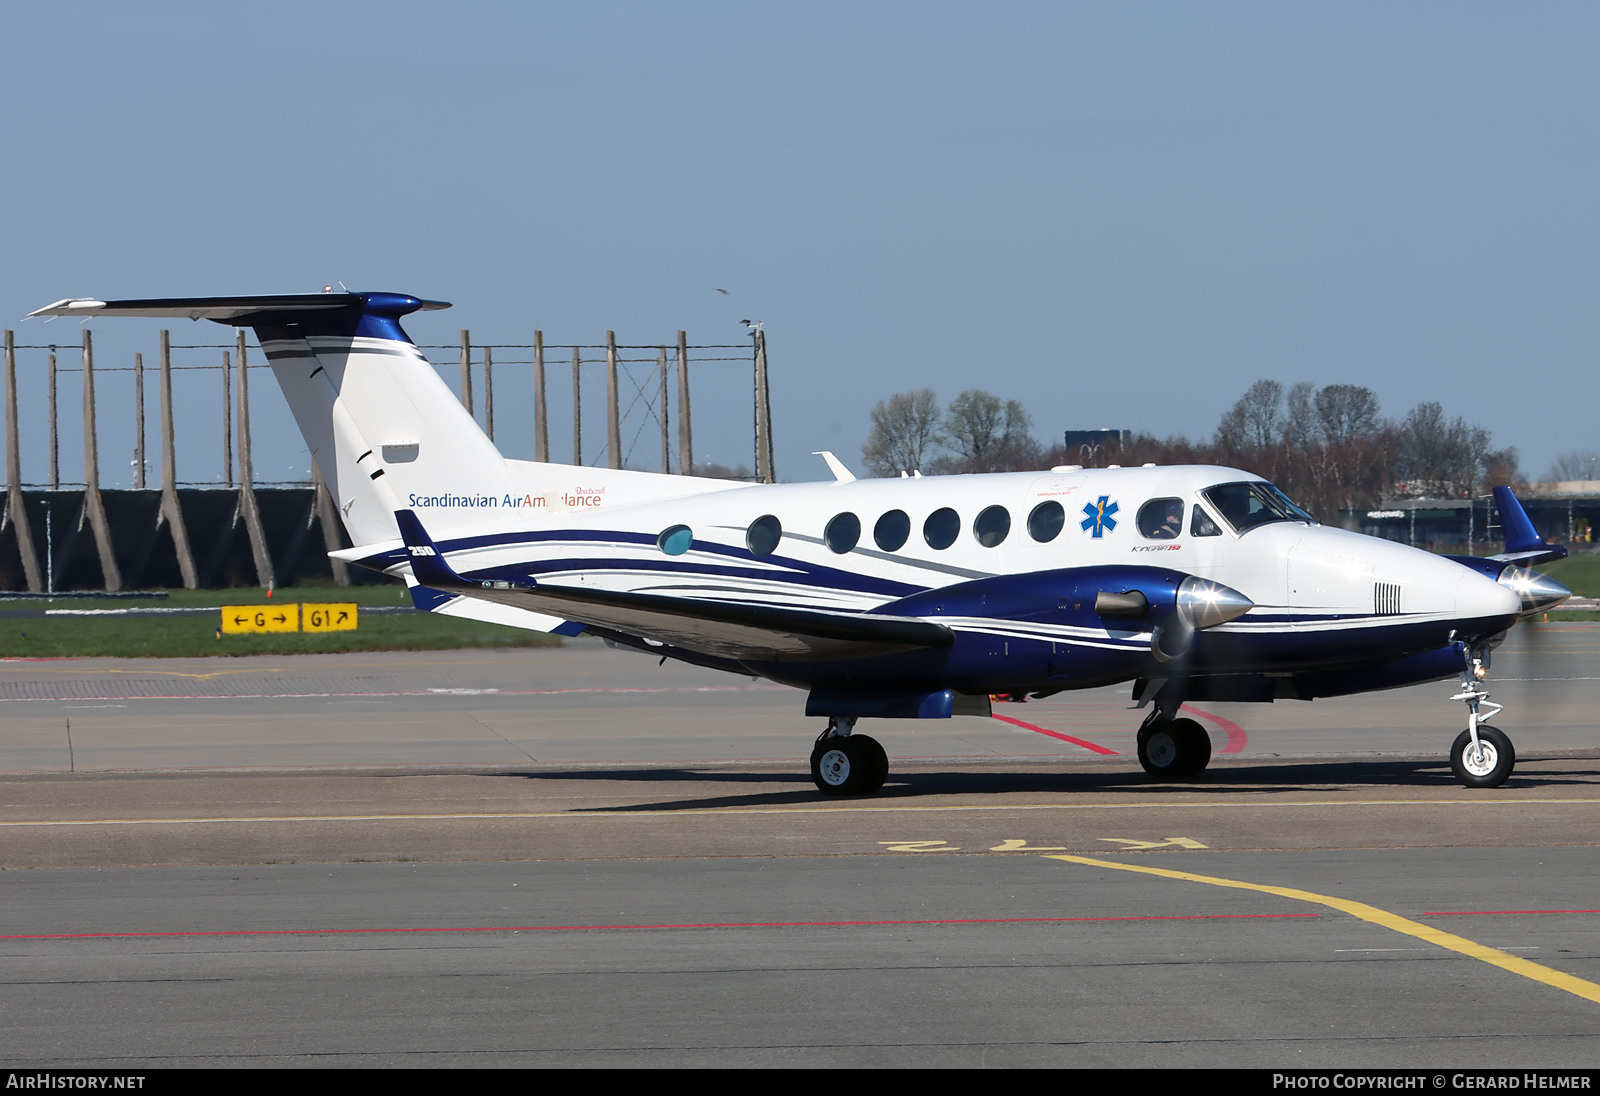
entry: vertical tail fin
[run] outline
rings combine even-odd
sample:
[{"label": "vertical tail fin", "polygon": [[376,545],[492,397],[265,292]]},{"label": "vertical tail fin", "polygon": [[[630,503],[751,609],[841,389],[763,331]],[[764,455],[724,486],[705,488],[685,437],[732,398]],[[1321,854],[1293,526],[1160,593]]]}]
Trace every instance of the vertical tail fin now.
[{"label": "vertical tail fin", "polygon": [[449,305],[388,292],[293,295],[122,300],[68,299],[38,310],[32,316],[125,316],[201,319],[254,329],[311,452],[337,504],[353,541],[358,545],[398,539],[394,512],[420,505],[447,513],[452,526],[471,527],[478,512],[495,509],[512,490],[512,477],[502,456],[400,327],[401,316]]},{"label": "vertical tail fin", "polygon": [[1566,558],[1569,553],[1564,546],[1544,543],[1522,505],[1508,485],[1493,488],[1493,496],[1500,516],[1505,538],[1505,552],[1491,558],[1530,565]]},{"label": "vertical tail fin", "polygon": [[506,460],[400,327],[400,319],[413,312],[449,307],[447,303],[390,293],[326,293],[294,295],[123,300],[67,299],[38,310],[31,316],[128,316],[211,321],[254,330],[356,547],[401,540],[394,513],[404,510],[426,512],[433,533],[445,540],[512,523],[563,521],[570,511],[590,516],[594,510],[745,486],[734,481]]},{"label": "vertical tail fin", "polygon": [[495,510],[513,486],[504,458],[400,328],[397,317],[414,309],[414,299],[368,294],[356,323],[331,323],[324,319],[252,323],[301,431],[340,508],[351,537],[358,545],[392,539],[399,534],[393,514],[420,505],[438,507],[466,526],[477,512]]}]

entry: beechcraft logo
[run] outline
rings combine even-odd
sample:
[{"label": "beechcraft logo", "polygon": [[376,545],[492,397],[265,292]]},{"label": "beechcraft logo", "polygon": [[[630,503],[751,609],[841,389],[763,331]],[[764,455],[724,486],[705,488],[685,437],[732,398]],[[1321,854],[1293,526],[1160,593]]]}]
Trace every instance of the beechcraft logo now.
[{"label": "beechcraft logo", "polygon": [[1115,516],[1119,509],[1119,503],[1109,500],[1107,495],[1101,495],[1094,503],[1085,503],[1082,512],[1085,516],[1080,524],[1082,531],[1091,532],[1092,538],[1099,539],[1107,532],[1115,531],[1117,520]]}]

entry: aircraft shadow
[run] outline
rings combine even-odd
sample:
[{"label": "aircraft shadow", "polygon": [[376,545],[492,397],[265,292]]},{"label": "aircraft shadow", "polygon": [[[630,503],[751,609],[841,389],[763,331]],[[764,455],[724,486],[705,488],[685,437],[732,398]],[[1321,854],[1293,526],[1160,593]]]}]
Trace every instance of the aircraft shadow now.
[{"label": "aircraft shadow", "polygon": [[[642,812],[756,806],[869,804],[937,795],[984,796],[1124,791],[1144,796],[1231,796],[1241,794],[1330,794],[1361,788],[1460,788],[1448,766],[1441,761],[1382,758],[1346,761],[1225,764],[1210,768],[1195,781],[1156,783],[1140,770],[1040,772],[1002,769],[892,772],[884,788],[870,797],[836,798],[819,793],[803,770],[791,773],[666,767],[634,769],[523,771],[505,775],[535,781],[614,781],[640,785],[692,783],[707,788],[707,795],[605,807],[579,808],[572,813]],[[1594,759],[1542,758],[1539,770],[1514,772],[1504,789],[1569,786],[1595,787]],[[1588,767],[1552,769],[1544,766],[1553,761],[1588,762]],[[735,786],[762,785],[761,791],[734,791]]]}]

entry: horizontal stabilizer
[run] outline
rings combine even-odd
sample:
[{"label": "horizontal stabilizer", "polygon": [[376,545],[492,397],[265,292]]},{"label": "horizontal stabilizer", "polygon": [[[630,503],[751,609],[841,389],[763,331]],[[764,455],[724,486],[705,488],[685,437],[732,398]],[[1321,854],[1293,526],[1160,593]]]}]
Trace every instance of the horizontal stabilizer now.
[{"label": "horizontal stabilizer", "polygon": [[481,600],[454,593],[442,592],[419,584],[411,577],[407,582],[414,606],[420,610],[446,616],[568,636],[580,634],[585,626],[558,617]]},{"label": "horizontal stabilizer", "polygon": [[[206,319],[226,324],[267,313],[279,314],[363,308],[372,295],[357,293],[295,294],[134,299],[109,301],[87,298],[66,299],[29,313],[28,318],[70,316],[87,317],[136,317],[197,320]],[[413,312],[449,308],[447,302],[419,300]]]},{"label": "horizontal stabilizer", "polygon": [[352,547],[334,550],[326,554],[331,558],[362,566],[369,566],[376,570],[387,570],[387,567],[372,566],[370,561],[389,556],[396,556],[393,562],[398,562],[398,556],[406,555],[406,546],[403,540],[395,539],[357,545]]}]

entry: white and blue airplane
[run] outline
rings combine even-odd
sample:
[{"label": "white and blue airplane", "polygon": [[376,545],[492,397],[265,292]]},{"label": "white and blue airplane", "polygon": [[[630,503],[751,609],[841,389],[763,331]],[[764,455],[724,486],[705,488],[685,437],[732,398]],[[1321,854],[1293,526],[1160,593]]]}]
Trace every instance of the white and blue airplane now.
[{"label": "white and blue airplane", "polygon": [[1184,779],[1203,771],[1212,753],[1206,730],[1178,712],[1184,701],[1310,700],[1459,677],[1469,723],[1450,749],[1451,768],[1466,786],[1499,786],[1515,765],[1511,740],[1483,720],[1500,711],[1483,686],[1492,650],[1518,619],[1563,601],[1571,591],[1527,566],[1567,554],[1542,543],[1509,488],[1496,488],[1507,551],[1491,558],[1445,557],[1320,524],[1269,482],[1226,467],[1057,468],[1023,473],[856,481],[832,456],[835,482],[773,485],[505,459],[402,330],[402,316],[449,305],[393,293],[58,301],[31,316],[193,318],[254,329],[355,545],[336,556],[405,580],[419,609],[566,635],[585,634],[695,664],[807,689],[806,714],[827,719],[810,756],[813,779],[825,794],[868,794],[884,784],[889,762],[878,742],[854,731],[859,720],[988,715],[993,695],[1036,696],[1130,682],[1137,706],[1150,708],[1137,734],[1139,763],[1158,779]]}]

